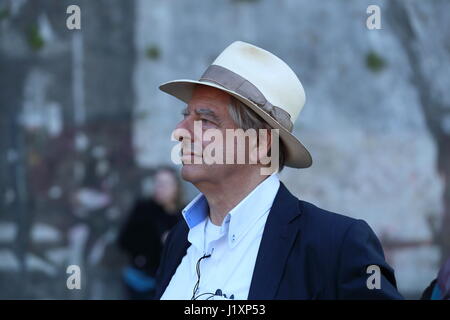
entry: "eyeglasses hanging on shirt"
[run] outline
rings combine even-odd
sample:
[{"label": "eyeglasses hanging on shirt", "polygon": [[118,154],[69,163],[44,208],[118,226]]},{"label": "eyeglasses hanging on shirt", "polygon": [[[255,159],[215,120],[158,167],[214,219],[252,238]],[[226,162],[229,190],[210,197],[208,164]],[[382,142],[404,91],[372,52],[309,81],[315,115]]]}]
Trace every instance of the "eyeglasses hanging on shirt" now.
[{"label": "eyeglasses hanging on shirt", "polygon": [[233,294],[229,297],[226,296],[226,294],[223,294],[221,289],[217,289],[215,293],[204,293],[196,296],[197,292],[199,288],[200,280],[200,264],[201,260],[211,257],[211,254],[204,254],[203,256],[199,258],[196,265],[197,281],[195,285],[193,290],[193,294],[191,298],[191,300],[196,300],[200,297],[207,295],[209,295],[209,297],[205,300],[209,300],[216,296],[222,298],[234,300],[234,294]]},{"label": "eyeglasses hanging on shirt", "polygon": [[211,257],[211,254],[204,254],[203,256],[199,258],[196,265],[197,281],[195,285],[193,290],[193,294],[191,298],[191,300],[196,300],[195,294],[196,295],[199,288],[200,280],[200,264],[201,260]]},{"label": "eyeglasses hanging on shirt", "polygon": [[234,300],[234,294],[233,294],[229,297],[227,297],[227,295],[223,293],[221,289],[217,289],[215,293],[204,293],[199,295],[192,300],[196,300],[202,296],[208,295],[208,298],[204,299],[205,300],[211,300],[209,299],[218,300]]}]

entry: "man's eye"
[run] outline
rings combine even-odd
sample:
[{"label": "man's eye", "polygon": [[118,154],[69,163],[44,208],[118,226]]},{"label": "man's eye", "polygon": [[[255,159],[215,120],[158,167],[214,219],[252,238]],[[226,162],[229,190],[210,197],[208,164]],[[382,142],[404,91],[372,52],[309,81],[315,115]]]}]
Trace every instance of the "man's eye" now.
[{"label": "man's eye", "polygon": [[207,119],[201,119],[203,125],[213,125],[216,124],[211,121]]}]

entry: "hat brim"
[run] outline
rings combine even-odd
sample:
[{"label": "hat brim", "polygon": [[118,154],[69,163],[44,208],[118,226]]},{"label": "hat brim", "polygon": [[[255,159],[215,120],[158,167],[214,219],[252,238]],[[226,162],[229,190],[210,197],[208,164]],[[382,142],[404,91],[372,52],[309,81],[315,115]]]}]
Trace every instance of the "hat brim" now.
[{"label": "hat brim", "polygon": [[185,103],[189,103],[196,85],[202,85],[212,87],[223,91],[233,96],[249,107],[268,123],[273,129],[279,129],[279,135],[285,147],[286,151],[285,166],[296,168],[309,168],[312,164],[312,158],[309,152],[297,138],[282,126],[266,112],[254,103],[241,95],[225,88],[217,84],[209,82],[184,79],[165,82],[159,86],[160,90],[177,98]]}]

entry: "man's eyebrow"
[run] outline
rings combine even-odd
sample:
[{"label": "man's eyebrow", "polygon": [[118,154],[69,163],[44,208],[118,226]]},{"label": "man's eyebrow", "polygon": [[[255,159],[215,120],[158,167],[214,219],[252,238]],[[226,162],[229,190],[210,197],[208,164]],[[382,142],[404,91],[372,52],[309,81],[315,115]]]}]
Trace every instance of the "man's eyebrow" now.
[{"label": "man's eyebrow", "polygon": [[188,107],[185,107],[181,112],[182,115],[188,115],[189,113]]},{"label": "man's eyebrow", "polygon": [[[194,110],[195,114],[200,115],[204,115],[210,117],[214,120],[219,123],[221,123],[221,121],[214,111],[208,108],[198,108]],[[189,114],[189,111],[187,106],[184,110],[183,108],[182,114],[185,115]]]}]

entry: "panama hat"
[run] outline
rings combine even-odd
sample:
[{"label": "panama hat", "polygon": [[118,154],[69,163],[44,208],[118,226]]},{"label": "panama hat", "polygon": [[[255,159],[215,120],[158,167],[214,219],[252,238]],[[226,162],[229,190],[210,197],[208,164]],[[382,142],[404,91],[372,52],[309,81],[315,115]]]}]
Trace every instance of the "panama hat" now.
[{"label": "panama hat", "polygon": [[279,129],[279,136],[285,147],[286,152],[285,165],[296,168],[306,168],[312,165],[312,159],[310,154],[300,141],[292,134],[293,124],[297,119],[305,103],[305,94],[302,84],[296,75],[286,63],[273,54],[263,49],[241,41],[236,41],[227,47],[206,70],[199,80],[180,79],[164,83],[158,87],[163,91],[187,103],[191,100],[192,94],[197,85],[203,85],[219,89],[226,92],[239,100],[254,111],[274,129]]}]

